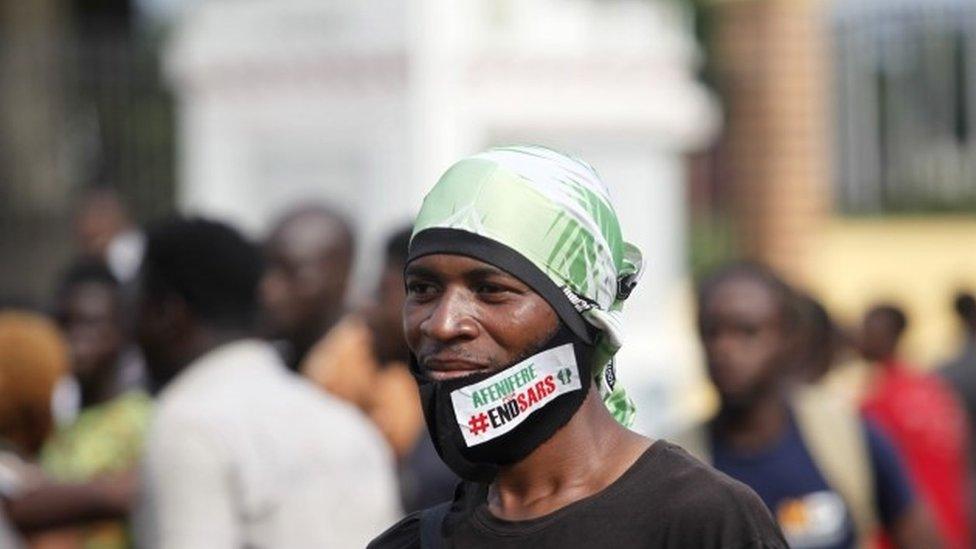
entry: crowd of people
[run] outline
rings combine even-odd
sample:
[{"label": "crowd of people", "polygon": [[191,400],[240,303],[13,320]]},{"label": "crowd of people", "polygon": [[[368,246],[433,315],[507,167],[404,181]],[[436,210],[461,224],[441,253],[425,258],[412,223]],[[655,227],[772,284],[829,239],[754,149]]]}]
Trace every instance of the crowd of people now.
[{"label": "crowd of people", "polygon": [[[821,304],[793,289],[772,271],[758,264],[742,263],[721,267],[702,282],[698,295],[698,326],[710,376],[720,397],[720,409],[712,420],[677,436],[683,445],[703,460],[754,489],[772,512],[792,547],[850,547],[873,543],[881,547],[972,547],[972,506],[971,419],[967,414],[961,392],[973,366],[948,366],[939,373],[926,373],[898,358],[899,342],[908,324],[905,313],[892,304],[879,304],[866,312],[861,327],[846,332],[835,325]],[[966,321],[964,361],[976,335]],[[952,371],[966,372],[953,380]]]},{"label": "crowd of people", "polygon": [[721,266],[703,278],[697,292],[698,333],[720,405],[714,418],[658,442],[625,429],[636,412],[616,378],[612,356],[620,346],[620,312],[639,276],[641,254],[624,240],[604,184],[588,165],[546,149],[512,146],[457,162],[432,190],[414,224],[389,235],[370,299],[351,304],[349,288],[357,241],[344,215],[325,206],[303,205],[284,214],[258,244],[223,222],[176,216],[141,229],[132,222],[117,194],[99,187],[85,194],[77,211],[78,257],[64,271],[44,309],[0,308],[0,547],[54,549],[281,547],[373,547],[631,546],[672,547],[973,547],[976,519],[976,299],[963,292],[954,300],[965,342],[953,361],[932,370],[905,362],[898,346],[910,320],[896,304],[880,303],[865,312],[861,326],[843,329],[822,305],[761,264],[744,262]]},{"label": "crowd of people", "polygon": [[303,206],[285,214],[262,243],[253,243],[228,225],[201,219],[172,218],[141,230],[132,223],[118,195],[99,187],[83,196],[77,218],[78,257],[63,271],[48,307],[41,310],[5,308],[0,318],[0,491],[3,501],[0,547],[112,549],[130,547],[360,547],[397,517],[451,497],[457,478],[437,457],[426,431],[399,319],[404,296],[402,274],[410,232],[408,227],[389,235],[381,275],[372,298],[358,306],[347,304],[347,286],[355,244],[352,230],[342,215],[326,208]]}]

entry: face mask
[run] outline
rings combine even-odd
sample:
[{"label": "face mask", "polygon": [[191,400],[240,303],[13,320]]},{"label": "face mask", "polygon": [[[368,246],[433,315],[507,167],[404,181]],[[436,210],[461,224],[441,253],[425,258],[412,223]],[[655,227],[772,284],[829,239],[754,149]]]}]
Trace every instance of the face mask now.
[{"label": "face mask", "polygon": [[498,371],[447,381],[432,381],[421,375],[414,357],[411,368],[418,381],[424,414],[432,441],[442,460],[460,477],[472,481],[489,482],[496,476],[498,467],[519,462],[552,436],[571,419],[582,404],[589,390],[593,347],[583,343],[562,324],[560,330],[535,354]]}]

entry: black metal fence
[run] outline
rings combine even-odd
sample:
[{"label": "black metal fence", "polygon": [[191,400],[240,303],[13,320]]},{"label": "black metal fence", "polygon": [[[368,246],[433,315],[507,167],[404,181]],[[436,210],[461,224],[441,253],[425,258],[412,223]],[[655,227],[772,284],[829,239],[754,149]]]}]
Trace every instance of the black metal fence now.
[{"label": "black metal fence", "polygon": [[172,210],[174,186],[174,137],[173,102],[162,80],[160,70],[160,41],[149,35],[108,26],[73,34],[65,32],[36,33],[29,37],[0,36],[0,301],[44,306],[57,275],[75,251],[72,223],[77,198],[87,186],[108,186],[117,190],[139,222]]}]

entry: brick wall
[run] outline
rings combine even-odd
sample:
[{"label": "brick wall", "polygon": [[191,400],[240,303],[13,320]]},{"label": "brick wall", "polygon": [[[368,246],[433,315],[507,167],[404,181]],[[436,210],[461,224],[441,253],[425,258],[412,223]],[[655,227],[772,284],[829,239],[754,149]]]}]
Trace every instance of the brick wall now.
[{"label": "brick wall", "polygon": [[824,4],[814,0],[746,0],[717,3],[714,63],[726,116],[725,130],[720,145],[725,165],[723,173],[732,189],[733,202],[729,205],[737,222],[738,237],[747,255],[767,262],[795,280],[802,281],[809,252],[826,217],[830,199],[829,176],[829,85],[824,28]]}]

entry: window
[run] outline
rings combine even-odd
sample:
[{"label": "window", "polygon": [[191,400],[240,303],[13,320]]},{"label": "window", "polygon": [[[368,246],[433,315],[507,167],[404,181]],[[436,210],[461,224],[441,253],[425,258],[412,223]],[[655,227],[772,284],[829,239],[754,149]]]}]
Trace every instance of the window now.
[{"label": "window", "polygon": [[843,213],[866,214],[934,212],[976,212],[976,4],[963,0],[917,0],[913,2],[880,2],[865,0],[838,2],[833,23],[834,86],[836,91],[835,130],[835,178],[838,207]]}]

